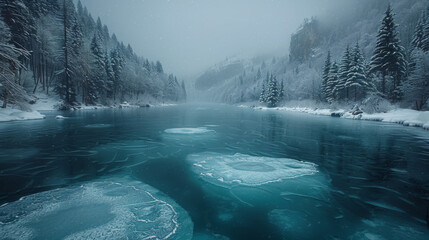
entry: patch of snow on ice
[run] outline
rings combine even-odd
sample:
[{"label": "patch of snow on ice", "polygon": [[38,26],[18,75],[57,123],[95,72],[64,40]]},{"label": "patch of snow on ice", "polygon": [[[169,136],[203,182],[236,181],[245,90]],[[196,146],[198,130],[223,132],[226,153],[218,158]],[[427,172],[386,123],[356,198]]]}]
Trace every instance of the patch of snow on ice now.
[{"label": "patch of snow on ice", "polygon": [[236,184],[248,186],[257,186],[305,176],[312,175],[318,172],[315,164],[311,163],[298,161],[293,159],[279,158],[259,157],[241,154],[229,155],[217,154],[219,153],[204,152],[206,153],[192,154],[188,156],[187,160],[193,164],[193,169],[196,173],[208,178],[209,181],[216,181],[221,184]]},{"label": "patch of snow on ice", "polygon": [[169,238],[192,239],[193,225],[187,213],[171,200],[161,200],[167,197],[162,196],[158,191],[149,186],[136,181],[120,179],[88,183],[81,186],[53,190],[28,196],[17,201],[0,207],[0,239],[7,239],[105,239],[165,239]]}]

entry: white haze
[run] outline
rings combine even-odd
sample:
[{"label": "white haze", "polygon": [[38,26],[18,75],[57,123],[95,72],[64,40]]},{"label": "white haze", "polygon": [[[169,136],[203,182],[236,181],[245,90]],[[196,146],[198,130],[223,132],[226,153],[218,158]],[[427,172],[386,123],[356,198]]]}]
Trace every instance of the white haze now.
[{"label": "white haze", "polygon": [[116,33],[119,39],[130,44],[138,55],[154,60],[160,60],[163,64],[166,71],[174,73],[181,77],[192,76],[201,72],[206,68],[229,57],[249,57],[261,55],[285,56],[288,52],[290,35],[297,30],[304,18],[310,18],[316,15],[321,15],[328,12],[329,7],[339,0],[120,0],[81,0],[95,19],[100,16],[103,23],[107,25],[112,33]]}]

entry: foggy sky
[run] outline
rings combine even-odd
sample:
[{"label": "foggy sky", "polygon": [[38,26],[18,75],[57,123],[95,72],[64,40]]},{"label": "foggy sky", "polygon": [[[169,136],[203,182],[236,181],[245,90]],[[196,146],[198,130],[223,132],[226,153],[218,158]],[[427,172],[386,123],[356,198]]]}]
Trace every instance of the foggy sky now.
[{"label": "foggy sky", "polygon": [[249,57],[268,54],[278,56],[283,56],[287,54],[290,40],[290,35],[297,30],[304,18],[322,14],[334,0],[81,0],[82,4],[86,6],[95,19],[100,16],[103,23],[109,27],[110,33],[116,33],[118,39],[126,44],[130,43],[136,53],[153,61],[160,60],[163,64],[165,70],[181,77],[194,76],[209,67],[223,60],[227,57]]}]

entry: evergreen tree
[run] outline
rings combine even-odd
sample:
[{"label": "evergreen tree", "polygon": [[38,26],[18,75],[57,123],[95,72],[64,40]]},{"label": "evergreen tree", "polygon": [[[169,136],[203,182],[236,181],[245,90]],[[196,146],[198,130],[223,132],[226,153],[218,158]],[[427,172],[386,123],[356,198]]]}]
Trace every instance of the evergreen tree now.
[{"label": "evergreen tree", "polygon": [[270,79],[269,84],[266,102],[268,107],[271,108],[272,108],[276,107],[279,101],[279,92],[278,87],[277,80],[275,76],[271,75]]},{"label": "evergreen tree", "polygon": [[352,59],[350,49],[348,45],[347,47],[342,58],[338,73],[338,82],[335,86],[333,91],[335,96],[337,100],[344,100],[349,98],[349,92],[347,88],[346,89],[346,84],[348,77],[348,75],[350,70],[350,66]]},{"label": "evergreen tree", "polygon": [[278,98],[279,102],[283,101],[285,96],[284,91],[284,81],[281,81],[279,91],[279,96]]},{"label": "evergreen tree", "polygon": [[425,12],[424,14],[423,12],[419,20],[415,29],[415,30],[412,41],[412,47],[415,49],[423,49],[423,46],[425,38],[425,26],[427,25]]},{"label": "evergreen tree", "polygon": [[263,81],[262,90],[259,98],[259,102],[261,103],[265,103],[266,99],[266,87],[267,87],[265,83],[265,81]]},{"label": "evergreen tree", "polygon": [[174,81],[174,77],[171,73],[168,77],[166,92],[165,97],[170,100],[174,100],[176,96]]},{"label": "evergreen tree", "polygon": [[77,71],[74,71],[78,63],[79,54],[79,50],[82,44],[82,36],[76,14],[75,7],[72,0],[63,0],[62,3],[61,16],[62,28],[62,50],[58,56],[61,60],[63,67],[59,74],[55,89],[58,94],[64,101],[65,105],[72,105],[76,100],[76,82],[74,78]]},{"label": "evergreen tree", "polygon": [[110,55],[111,63],[113,74],[113,97],[114,101],[116,99],[117,93],[121,91],[123,87],[123,84],[121,79],[121,75],[124,65],[124,59],[121,54],[118,48],[114,48],[116,49],[112,50]]},{"label": "evergreen tree", "polygon": [[116,101],[116,95],[115,82],[115,77],[113,69],[112,64],[110,57],[107,53],[108,52],[104,52],[103,56],[104,62],[105,71],[106,75],[105,83],[106,91],[107,98],[113,98],[114,101]]},{"label": "evergreen tree", "polygon": [[0,96],[2,97],[3,103],[2,108],[7,108],[7,103],[12,101],[16,103],[19,103],[29,98],[26,92],[23,87],[18,84],[15,80],[15,69],[23,67],[21,62],[19,59],[20,56],[28,56],[29,52],[25,50],[15,47],[11,42],[11,33],[9,28],[4,22],[0,14]]},{"label": "evergreen tree", "polygon": [[359,96],[362,96],[367,88],[368,84],[367,83],[366,73],[365,71],[364,60],[361,53],[360,48],[358,42],[353,50],[352,56],[353,56],[348,77],[346,84],[346,88],[351,90],[354,94],[354,101],[357,101]]},{"label": "evergreen tree", "polygon": [[[377,38],[376,46],[371,62],[372,72],[381,74],[382,79],[381,88],[381,92],[388,95],[389,99],[396,101],[400,99],[400,93],[399,89],[401,84],[402,79],[405,75],[407,64],[404,55],[404,48],[400,45],[400,41],[396,30],[397,26],[394,22],[394,15],[389,4],[382,21],[382,25],[378,33]],[[386,84],[387,79],[390,75],[392,79],[392,85],[388,91]]]},{"label": "evergreen tree", "polygon": [[413,52],[413,57],[416,63],[414,70],[408,79],[404,83],[402,88],[404,93],[404,97],[406,101],[411,102],[415,106],[416,110],[422,110],[425,105],[429,99],[429,53],[426,53],[421,50],[417,50]]},{"label": "evergreen tree", "polygon": [[164,72],[163,69],[162,65],[158,60],[156,63],[156,71],[159,73],[163,73]]},{"label": "evergreen tree", "polygon": [[11,36],[10,40],[16,47],[23,48],[28,45],[28,41],[32,32],[34,28],[34,20],[32,16],[27,7],[22,0],[0,0],[0,12],[3,18],[3,20],[8,26],[10,30]]},{"label": "evergreen tree", "polygon": [[89,86],[97,86],[94,89],[90,88],[88,89],[90,97],[91,95],[95,99],[91,99],[91,103],[94,103],[98,97],[103,95],[107,92],[107,88],[106,84],[107,76],[105,69],[105,59],[102,47],[98,37],[95,33],[90,44],[92,60],[92,71],[91,78]]},{"label": "evergreen tree", "polygon": [[327,94],[326,96],[327,86],[328,82],[331,68],[332,63],[331,62],[331,55],[329,50],[326,58],[323,70],[322,78],[321,93],[321,97],[323,101],[327,101]]},{"label": "evergreen tree", "polygon": [[425,52],[429,52],[429,21],[428,17],[429,11],[429,7],[428,10],[427,9],[426,13],[423,13],[421,18],[423,18],[418,24],[415,31],[416,32],[413,39],[417,38],[416,41],[417,43],[420,39],[418,35],[417,34],[417,32],[420,36],[419,30],[420,32],[421,30],[417,28],[419,28],[419,24],[421,24],[423,29],[423,36],[421,42],[421,49]]},{"label": "evergreen tree", "polygon": [[337,63],[335,61],[332,65],[329,75],[329,76],[325,90],[325,94],[327,102],[331,103],[335,101],[336,97],[335,96],[335,86],[339,85],[338,84],[338,76],[339,68]]},{"label": "evergreen tree", "polygon": [[143,64],[143,66],[146,70],[150,72],[151,70],[151,65],[148,59],[146,59]]},{"label": "evergreen tree", "polygon": [[270,95],[270,85],[272,81],[273,76],[271,73],[271,75],[267,72],[266,78],[265,78],[263,82],[262,89],[259,99],[259,102],[264,103],[268,103],[268,99]]},{"label": "evergreen tree", "polygon": [[[21,49],[31,51],[30,46],[31,38],[34,38],[35,31],[34,24],[34,18],[25,4],[23,0],[0,0],[0,14],[3,18],[4,23],[7,25],[10,33],[9,43],[13,44],[17,49]],[[17,83],[20,84],[21,82],[21,71],[24,67],[24,55],[19,55],[18,58],[21,64],[12,66],[15,76]]]}]

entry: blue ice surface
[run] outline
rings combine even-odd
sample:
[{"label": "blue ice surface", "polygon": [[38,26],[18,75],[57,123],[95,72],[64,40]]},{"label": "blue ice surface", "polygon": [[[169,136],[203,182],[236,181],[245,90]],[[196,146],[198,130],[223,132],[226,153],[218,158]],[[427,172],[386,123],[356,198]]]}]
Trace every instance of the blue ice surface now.
[{"label": "blue ice surface", "polygon": [[193,224],[188,215],[182,208],[155,189],[143,183],[125,178],[115,178],[92,182],[77,186],[57,189],[26,196],[15,202],[9,203],[0,207],[0,239],[192,239]]}]

